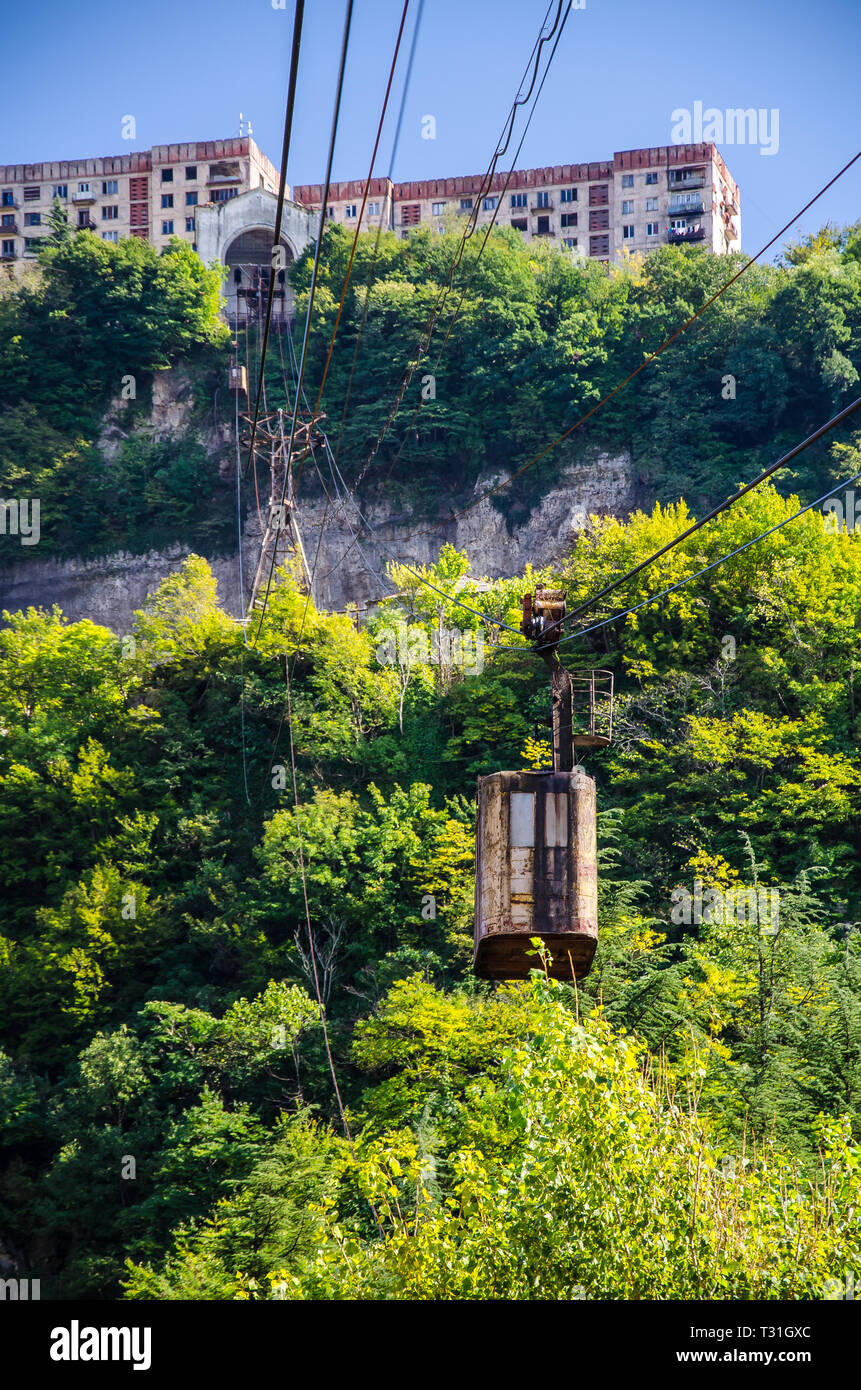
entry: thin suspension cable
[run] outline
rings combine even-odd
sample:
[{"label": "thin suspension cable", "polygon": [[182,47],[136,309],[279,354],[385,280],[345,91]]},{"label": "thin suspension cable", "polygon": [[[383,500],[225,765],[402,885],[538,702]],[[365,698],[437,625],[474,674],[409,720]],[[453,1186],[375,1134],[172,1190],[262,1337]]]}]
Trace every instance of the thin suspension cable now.
[{"label": "thin suspension cable", "polygon": [[792,225],[800,218],[861,158],[860,149],[771,239],[736,272],[691,316],[606,395],[569,427],[529,459],[508,478],[488,489],[466,507],[454,512],[433,526],[414,530],[405,537],[405,541],[423,535],[430,535],[466,515],[489,497],[509,486],[578,429],[662,353],[683,333],[789,230]]},{"label": "thin suspension cable", "polygon": [[732,506],[745,495],[787,465],[801,453],[841,423],[861,406],[861,397],[859,397],[731,496],[632,569],[614,580],[566,614],[563,623],[573,621],[579,614],[592,607],[607,595],[635,576]]},{"label": "thin suspension cable", "polygon": [[[327,205],[344,82],[345,70],[354,0],[347,0],[347,4],[340,56],[337,84],[323,193],[324,197],[321,210],[305,321],[297,387],[292,415],[287,455],[288,460],[292,455],[300,398],[306,363],[311,319],[316,291],[325,225],[325,210]],[[275,566],[276,548],[273,549],[261,612],[252,647],[259,638],[266,610]],[[283,508],[288,473],[285,467],[280,504]]]},{"label": "thin suspension cable", "polygon": [[246,610],[245,605],[242,545],[243,540],[240,475],[240,451],[239,438],[238,391],[235,392],[236,481],[238,561],[240,609],[242,620],[243,647],[241,651],[240,688],[240,737],[244,791],[247,803],[251,805],[248,784],[246,735],[245,726],[245,688],[244,647],[246,642],[245,627]]},{"label": "thin suspension cable", "polygon": [[[364,333],[370,300],[372,280],[377,263],[383,230],[382,214],[378,221],[372,255],[364,285],[365,295],[341,417],[335,448],[335,459],[340,457],[342,438],[350,402],[353,382],[357,366],[359,352]],[[388,185],[392,182],[396,156],[399,145],[406,103],[409,92],[424,8],[424,0],[419,0],[394,135],[386,178]]]},{"label": "thin suspension cable", "polygon": [[[370,190],[370,185],[377,156],[408,11],[410,0],[404,0],[404,3],[370,161],[342,290],[335,319],[331,333],[326,357],[313,412],[313,419],[318,414],[332,358],[337,334],[351,276],[361,228]],[[297,484],[300,479],[308,449],[307,443],[299,461],[296,477]],[[321,211],[321,217],[325,218],[325,202]]]},{"label": "thin suspension cable", "polygon": [[[861,472],[833,487],[827,492],[780,522],[673,585],[649,597],[637,604],[599,621],[586,628],[562,638],[558,645],[574,641],[659,601],[738,555],[822,503],[844,488],[861,479]],[[537,647],[531,650],[539,651],[543,648]],[[511,650],[523,650],[519,648],[505,648]]]},{"label": "thin suspension cable", "polygon": [[298,840],[300,869],[306,922],[314,985],[329,1067],[341,1120],[346,1135],[352,1147],[353,1138],[345,1112],[332,1055],[317,966],[316,953],[310,914],[299,803],[293,732],[291,690],[289,662],[285,655],[286,692],[287,696],[287,719],[289,735],[292,778],[295,806],[295,821]]},{"label": "thin suspension cable", "polygon": [[[519,142],[500,193],[497,205],[487,226],[470,275],[451,316],[443,341],[440,346],[433,364],[432,374],[435,378],[438,373],[441,361],[462,308],[477,273],[479,263],[486,248],[515,170],[527,135],[564,29],[564,19],[543,74]],[[424,397],[420,395],[419,401],[405,430],[397,452],[387,472],[385,481],[387,482],[400,459],[407,441],[425,404]],[[426,347],[430,348],[430,336]]]},{"label": "thin suspension cable", "polygon": [[265,361],[269,335],[274,293],[274,252],[280,245],[280,235],[286,190],[286,175],[292,132],[304,9],[304,0],[297,0],[294,16],[291,56],[279,178],[278,198],[273,243],[273,263],[270,269],[264,337],[261,352],[260,373],[258,381],[249,448],[249,459],[253,459],[253,455],[261,398]]},{"label": "thin suspension cable", "polygon": [[[552,5],[551,0],[508,117],[496,149],[474,200],[475,204],[461,237],[444,284],[432,306],[427,323],[382,430],[378,436],[359,475],[353,485],[354,490],[360,485],[396,417],[421,357],[426,353],[437,321],[445,306],[446,301],[453,284],[453,278],[464,254],[466,243],[474,233],[482,199],[491,187],[497,163],[508,149],[518,106],[528,101],[532,93],[540,64],[541,50],[557,31],[564,0],[559,0],[556,16],[549,33],[543,33]],[[566,5],[564,16],[548,65],[548,70],[570,12],[570,7]],[[535,62],[531,81],[525,96],[520,95],[534,56]],[[500,207],[497,203],[490,226],[495,222]]]},{"label": "thin suspension cable", "polygon": [[[785,466],[785,463],[796,456],[829,431],[834,428],[840,423],[857,408],[861,405],[861,396],[856,401],[839,413],[812,435],[806,439],[787,455],[782,458],[776,465],[742,490],[720,508],[716,510],[724,510],[748,491],[763,481],[770,473],[775,471],[779,467]],[[420,582],[450,602],[462,608],[478,617],[483,621],[504,630],[512,633],[518,636],[522,635],[519,629],[514,628],[498,619],[496,619],[484,614],[455,598],[447,594],[402,561],[398,560],[393,556],[400,565],[409,573]],[[551,644],[541,644],[543,645],[522,648],[525,650],[540,651]],[[357,504],[357,513],[367,526],[369,525],[362,512]],[[684,539],[684,535],[689,535],[692,530],[699,529],[696,525],[677,539],[680,540]],[[378,543],[391,555],[393,554],[377,536]],[[572,638],[582,635],[581,633],[571,634]],[[703,518],[703,525],[706,520],[711,518]],[[831,495],[831,493],[826,493],[826,497]],[[586,631],[591,631],[594,629],[590,628]],[[654,555],[651,559],[658,558]],[[659,554],[665,553],[662,550]],[[831,491],[840,490],[838,488]],[[636,570],[631,572],[636,574]],[[610,619],[606,621],[611,621],[615,619]]]}]

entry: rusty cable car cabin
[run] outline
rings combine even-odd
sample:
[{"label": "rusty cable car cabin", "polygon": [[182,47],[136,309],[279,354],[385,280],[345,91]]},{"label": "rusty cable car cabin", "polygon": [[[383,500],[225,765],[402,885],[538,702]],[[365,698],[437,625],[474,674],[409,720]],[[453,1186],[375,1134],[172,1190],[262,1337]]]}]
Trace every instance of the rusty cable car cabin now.
[{"label": "rusty cable car cabin", "polygon": [[568,672],[560,663],[557,650],[565,608],[565,593],[541,588],[524,599],[522,631],[533,640],[551,672],[553,741],[553,771],[498,772],[479,779],[476,849],[475,940],[474,971],[481,977],[500,980],[525,978],[538,961],[531,939],[540,938],[550,954],[549,974],[561,980],[582,979],[590,969],[597,943],[597,850],[595,782],[575,761],[575,750],[607,746],[612,738],[613,678],[611,671]]}]

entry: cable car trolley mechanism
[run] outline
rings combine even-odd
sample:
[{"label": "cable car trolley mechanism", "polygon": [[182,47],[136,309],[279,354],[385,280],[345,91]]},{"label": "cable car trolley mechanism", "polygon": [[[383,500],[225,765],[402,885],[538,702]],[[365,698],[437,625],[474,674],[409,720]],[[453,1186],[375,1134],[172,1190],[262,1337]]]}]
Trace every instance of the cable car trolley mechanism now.
[{"label": "cable car trolley mechanism", "polygon": [[590,969],[597,943],[597,855],[595,782],[575,760],[575,750],[607,746],[612,738],[613,675],[604,669],[570,673],[559,661],[558,648],[566,596],[563,591],[540,588],[524,597],[521,631],[534,642],[551,673],[553,746],[553,771],[498,772],[478,779],[474,971],[488,979],[525,979],[538,962],[530,939],[540,937],[551,957],[549,972],[555,979],[582,979]]}]

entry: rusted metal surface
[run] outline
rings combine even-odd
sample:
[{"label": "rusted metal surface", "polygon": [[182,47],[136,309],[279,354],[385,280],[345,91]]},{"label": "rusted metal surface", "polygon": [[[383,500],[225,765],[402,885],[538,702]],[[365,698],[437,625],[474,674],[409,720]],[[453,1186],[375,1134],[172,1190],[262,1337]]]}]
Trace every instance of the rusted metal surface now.
[{"label": "rusted metal surface", "polygon": [[589,971],[597,943],[597,862],[595,782],[581,771],[527,772],[499,772],[479,779],[476,851],[475,972],[486,978],[525,978],[539,964],[529,940],[539,936],[553,957],[550,972],[557,979],[583,978]]}]

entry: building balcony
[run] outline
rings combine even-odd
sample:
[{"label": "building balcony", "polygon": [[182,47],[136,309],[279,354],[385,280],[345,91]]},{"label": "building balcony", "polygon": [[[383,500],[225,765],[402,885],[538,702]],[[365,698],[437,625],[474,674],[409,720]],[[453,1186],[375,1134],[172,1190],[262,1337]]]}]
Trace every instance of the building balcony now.
[{"label": "building balcony", "polygon": [[77,191],[72,193],[71,200],[74,204],[91,204],[95,202],[97,196],[95,192],[91,190],[89,191]]},{"label": "building balcony", "polygon": [[4,221],[0,227],[0,236],[6,238],[20,234],[17,220],[7,223]]},{"label": "building balcony", "polygon": [[671,170],[669,175],[668,184],[669,191],[702,188],[705,186],[705,177],[704,173],[700,173],[682,176],[674,178]]},{"label": "building balcony", "polygon": [[0,207],[0,212],[8,212],[11,210],[18,210],[20,207],[20,203],[16,198],[12,197],[8,201],[4,201]]},{"label": "building balcony", "polygon": [[546,204],[535,204],[530,206],[530,212],[535,215],[539,215],[549,213],[554,210],[554,204],[550,202]]},{"label": "building balcony", "polygon": [[687,202],[681,202],[670,200],[668,207],[668,211],[670,216],[691,215],[701,215],[705,212],[702,200]]},{"label": "building balcony", "polygon": [[669,228],[667,234],[667,239],[668,243],[690,242],[698,241],[704,239],[705,235],[705,228],[701,225],[695,225],[683,229]]},{"label": "building balcony", "polygon": [[230,175],[218,175],[210,177],[206,182],[208,187],[213,186],[226,186],[235,185],[241,183],[242,179],[240,174]]}]

